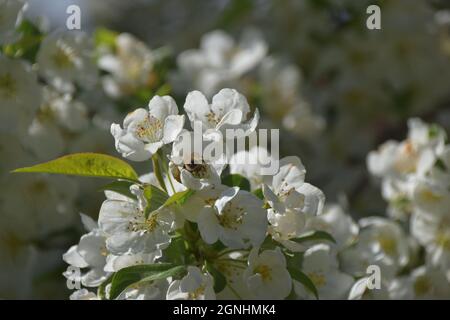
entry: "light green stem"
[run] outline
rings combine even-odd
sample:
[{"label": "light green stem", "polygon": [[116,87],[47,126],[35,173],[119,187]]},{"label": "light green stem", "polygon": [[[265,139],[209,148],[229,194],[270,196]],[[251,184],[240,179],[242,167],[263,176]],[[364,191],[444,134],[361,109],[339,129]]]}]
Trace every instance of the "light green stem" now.
[{"label": "light green stem", "polygon": [[167,191],[163,177],[161,171],[159,164],[159,158],[157,153],[156,153],[152,156],[153,168],[154,172],[157,179],[161,187],[167,194]]}]

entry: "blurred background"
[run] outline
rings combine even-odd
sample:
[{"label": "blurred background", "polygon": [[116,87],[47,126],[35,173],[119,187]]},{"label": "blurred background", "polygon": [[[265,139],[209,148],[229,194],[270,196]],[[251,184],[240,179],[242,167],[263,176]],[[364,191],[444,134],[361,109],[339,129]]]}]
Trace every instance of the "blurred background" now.
[{"label": "blurred background", "polygon": [[[67,127],[67,120],[52,124],[43,120],[46,114],[42,105],[28,128],[25,137],[18,138],[14,131],[2,131],[0,141],[1,174],[0,219],[0,298],[37,298],[66,299],[69,294],[62,272],[67,268],[60,257],[83,233],[78,213],[82,212],[96,218],[102,201],[101,183],[88,179],[39,176],[16,177],[8,174],[10,169],[44,161],[72,152],[93,151],[117,155],[109,129],[111,121],[120,122],[124,114],[142,105],[156,92],[173,95],[181,107],[188,90],[214,91],[213,85],[235,87],[246,95],[252,107],[258,107],[262,113],[261,126],[268,128],[280,128],[281,155],[298,155],[307,167],[307,180],[323,190],[329,202],[341,202],[355,219],[371,215],[385,215],[386,203],[382,198],[378,182],[371,178],[366,166],[366,155],[388,139],[403,140],[407,132],[406,121],[412,117],[439,124],[448,132],[450,127],[450,10],[449,1],[403,0],[356,1],[344,0],[218,0],[210,1],[176,0],[95,1],[83,0],[30,0],[24,16],[45,32],[65,28],[67,5],[76,4],[81,8],[81,29],[94,39],[96,53],[103,51],[109,35],[126,32],[143,42],[156,56],[158,68],[154,69],[155,78],[148,91],[138,91],[118,97],[97,84],[74,96],[73,104],[82,103],[88,124],[75,128]],[[206,46],[205,35],[214,30],[223,30],[237,46],[253,52],[246,67],[222,81],[206,77],[189,54]],[[381,30],[368,30],[366,26],[366,7],[375,3],[381,7]],[[52,92],[43,92],[43,99],[55,103]]]}]

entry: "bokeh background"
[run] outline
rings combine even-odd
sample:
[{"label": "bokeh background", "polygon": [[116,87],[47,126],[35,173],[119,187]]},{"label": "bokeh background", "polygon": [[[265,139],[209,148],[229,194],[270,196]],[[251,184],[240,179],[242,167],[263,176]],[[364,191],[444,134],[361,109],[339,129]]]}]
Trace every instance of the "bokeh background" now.
[{"label": "bokeh background", "polygon": [[[116,155],[113,138],[109,135],[109,124],[113,121],[120,122],[125,113],[134,109],[155,93],[170,93],[181,106],[188,89],[202,89],[202,84],[191,79],[188,86],[178,81],[193,71],[180,62],[179,55],[187,50],[199,48],[203,36],[211,31],[220,29],[231,35],[238,42],[248,30],[258,33],[258,39],[266,45],[264,57],[228,84],[244,92],[252,105],[262,109],[262,126],[281,129],[281,154],[300,156],[308,170],[307,179],[326,193],[327,201],[341,203],[355,219],[371,215],[386,215],[386,203],[381,196],[379,183],[369,175],[366,165],[367,154],[388,139],[403,140],[407,132],[406,121],[412,117],[439,124],[449,133],[450,125],[450,10],[449,1],[403,0],[356,1],[344,0],[217,0],[211,1],[177,0],[94,1],[84,0],[30,0],[25,16],[43,30],[65,29],[66,7],[75,3],[81,7],[82,30],[91,36],[99,35],[99,30],[131,34],[161,55],[162,67],[156,71],[158,78],[148,93],[117,100],[110,97],[97,87],[89,88],[75,99],[84,104],[89,124],[75,128],[66,128],[61,124],[48,125],[41,107],[24,142],[13,131],[1,133],[0,150],[1,189],[0,204],[0,298],[35,298],[66,299],[69,294],[62,272],[67,268],[60,257],[83,233],[78,213],[82,212],[96,218],[103,198],[100,182],[87,179],[40,176],[12,176],[8,172],[14,168],[48,160],[67,153],[79,151],[96,151]],[[381,30],[367,30],[366,25],[366,9],[371,3],[381,6]]]}]

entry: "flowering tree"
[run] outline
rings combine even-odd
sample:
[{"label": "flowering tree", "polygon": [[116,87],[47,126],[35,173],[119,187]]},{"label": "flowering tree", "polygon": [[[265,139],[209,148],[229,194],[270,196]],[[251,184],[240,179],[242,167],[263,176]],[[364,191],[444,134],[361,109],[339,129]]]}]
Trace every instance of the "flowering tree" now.
[{"label": "flowering tree", "polygon": [[[408,122],[409,133],[404,141],[389,140],[367,156],[367,170],[381,185],[381,195],[388,205],[387,211],[374,212],[382,201],[372,194],[360,212],[351,199],[340,196],[356,185],[356,194],[369,185],[367,178],[358,183],[366,167],[353,159],[366,159],[367,151],[386,138],[378,132],[416,113],[440,111],[434,105],[447,93],[447,58],[437,49],[439,42],[419,27],[412,41],[409,28],[397,28],[384,38],[383,54],[376,54],[379,41],[356,28],[351,18],[362,4],[331,4],[331,15],[323,15],[327,1],[287,1],[273,12],[277,28],[284,28],[284,22],[298,32],[278,32],[274,40],[272,30],[246,28],[237,39],[220,29],[202,34],[198,47],[175,54],[169,47],[151,48],[133,35],[100,28],[91,35],[78,31],[52,31],[25,18],[26,6],[21,0],[0,0],[0,229],[1,297],[30,297],[31,284],[64,261],[69,265],[64,274],[73,291],[71,299],[377,299],[450,298],[449,147],[445,129],[413,117]],[[194,148],[222,150],[237,139],[249,139],[260,128],[281,128],[280,149],[283,158],[261,145],[209,158]],[[384,30],[397,25],[403,7],[400,1],[383,5]],[[422,21],[433,13],[426,4],[415,2],[411,20]],[[448,47],[448,19],[443,12],[437,17],[442,44]],[[301,53],[302,61],[279,55],[286,48]],[[264,164],[277,162],[277,171],[265,175]],[[92,177],[101,179],[72,179],[63,175]],[[427,79],[437,74],[443,79],[433,82]],[[253,14],[268,15],[265,7]],[[358,81],[361,74],[368,76],[368,81]],[[291,33],[302,41],[290,41]],[[104,203],[92,201],[96,194]],[[227,130],[240,134],[227,137]],[[421,71],[409,67],[421,64]],[[366,216],[356,222],[354,216]]]}]

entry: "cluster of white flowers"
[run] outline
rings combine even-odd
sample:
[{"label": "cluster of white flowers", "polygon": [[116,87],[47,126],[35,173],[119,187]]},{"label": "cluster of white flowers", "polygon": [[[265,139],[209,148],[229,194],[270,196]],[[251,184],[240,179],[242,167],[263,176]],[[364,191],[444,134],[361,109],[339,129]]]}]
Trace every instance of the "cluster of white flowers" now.
[{"label": "cluster of white flowers", "polygon": [[[397,282],[392,284],[395,297],[411,298],[416,297],[433,297],[442,298],[447,296],[450,291],[449,237],[450,233],[449,217],[450,199],[450,178],[449,174],[450,164],[450,147],[447,143],[447,137],[445,131],[437,125],[429,125],[414,117],[408,121],[409,132],[406,140],[402,141],[387,141],[376,151],[371,152],[367,159],[369,170],[375,176],[381,178],[382,184],[382,194],[389,204],[388,213],[392,218],[402,222],[408,228],[411,239],[403,240],[402,249],[397,246],[396,251],[401,254],[398,261],[402,267],[407,266],[409,260],[413,265],[418,266],[410,275],[402,277]],[[395,248],[394,244],[400,241],[390,242],[385,242],[386,245]],[[423,254],[418,249],[419,245],[425,249]],[[392,222],[397,230],[400,225]],[[420,261],[414,264],[414,259]]]},{"label": "cluster of white flowers", "polygon": [[[109,139],[108,128],[114,115],[109,108],[110,104],[97,90],[97,70],[93,56],[93,49],[86,35],[76,32],[53,32],[48,34],[23,17],[26,6],[22,0],[1,0],[0,5],[0,147],[1,153],[0,174],[0,254],[2,258],[2,272],[6,275],[0,279],[0,297],[27,298],[36,293],[32,283],[37,277],[58,267],[58,263],[64,241],[70,241],[70,236],[60,236],[65,231],[75,232],[77,223],[76,212],[80,210],[89,210],[89,202],[78,205],[77,201],[87,194],[92,194],[92,185],[85,190],[82,186],[89,186],[63,177],[37,176],[12,176],[9,172],[17,167],[58,157],[68,152],[85,151],[109,152],[114,148]],[[41,243],[52,241],[55,237],[65,239],[55,245],[41,247]],[[12,285],[11,275],[16,277],[19,285]]]},{"label": "cluster of white flowers", "polygon": [[[387,109],[393,103],[408,114],[433,108],[447,91],[449,70],[429,33],[422,28],[432,10],[414,0],[408,24],[400,19],[404,0],[386,4],[383,10],[383,31],[360,40],[362,33],[346,25],[354,4],[329,2],[337,15],[328,15],[311,1],[286,1],[286,23],[292,30],[269,45],[256,29],[245,30],[238,42],[220,29],[203,35],[199,47],[173,56],[176,67],[170,64],[170,50],[152,49],[131,34],[98,29],[93,37],[80,31],[46,31],[25,18],[27,5],[21,0],[0,0],[0,262],[0,298],[28,298],[36,295],[36,279],[60,268],[61,258],[70,266],[64,274],[68,282],[83,287],[72,294],[71,299],[356,299],[448,298],[450,294],[450,149],[444,129],[411,118],[406,141],[388,141],[366,158],[370,173],[381,180],[383,198],[388,202],[387,217],[367,217],[355,222],[345,205],[325,203],[324,190],[342,192],[362,175],[363,166],[347,165],[354,157],[363,159],[375,136],[367,123],[384,123],[374,105]],[[298,154],[304,139],[312,143],[302,155],[275,159],[265,147],[258,146],[216,159],[206,159],[192,147],[196,126],[200,126],[201,147],[229,143],[219,139],[230,129],[239,130],[241,138],[250,136],[258,128],[285,128],[281,135],[282,154]],[[10,175],[11,170],[58,157],[58,170],[51,172],[51,160],[41,172],[99,176],[118,179],[103,187],[106,198],[96,220],[98,184],[47,175]],[[306,83],[294,57],[286,58],[270,51],[292,34],[299,38],[284,47],[301,53],[302,63],[311,65]],[[334,121],[323,143],[314,143],[325,124],[323,115]],[[96,152],[82,155],[68,170],[64,153]],[[266,160],[278,162],[279,168],[275,175],[263,175]],[[372,288],[371,267],[380,270],[380,288]],[[125,160],[133,161],[141,177],[126,162],[106,155],[115,149]],[[77,211],[87,232],[63,255],[79,234]],[[436,17],[448,42],[448,16]],[[320,189],[305,181],[308,162],[308,180],[320,183]],[[250,158],[251,164],[233,160]],[[306,154],[313,149],[314,163]],[[311,106],[322,108],[321,116]],[[277,7],[272,19],[278,19]],[[438,74],[442,79],[431,82]],[[380,48],[380,33],[384,40]]]},{"label": "cluster of white flowers", "polygon": [[[130,160],[139,161],[153,159],[154,171],[151,175],[142,177],[140,183],[131,184],[128,196],[112,191],[106,191],[107,200],[102,205],[97,223],[83,216],[89,233],[81,237],[79,244],[70,248],[63,259],[73,267],[86,269],[78,278],[69,272],[65,273],[69,280],[80,281],[86,287],[99,287],[98,296],[84,289],[73,294],[71,298],[166,299],[261,298],[283,299],[291,295],[313,295],[298,276],[292,274],[301,272],[302,265],[296,260],[301,252],[312,245],[302,244],[301,237],[314,230],[306,222],[322,213],[325,197],[319,189],[304,181],[306,171],[298,157],[288,157],[281,160],[278,173],[273,176],[262,176],[257,164],[249,175],[242,172],[252,183],[252,187],[223,185],[224,167],[208,161],[197,154],[183,154],[182,145],[192,141],[183,137],[193,137],[193,132],[183,129],[185,118],[181,115],[175,102],[170,96],[154,96],[149,103],[148,110],[138,108],[124,119],[123,128],[116,124],[111,125],[111,132],[115,139],[117,151]],[[187,95],[184,108],[193,128],[195,120],[201,124],[203,133],[200,137],[205,144],[218,142],[208,139],[224,128],[245,128],[244,135],[248,135],[256,129],[258,113],[250,117],[250,108],[245,97],[233,89],[223,89],[213,97],[211,105],[200,91],[193,91]],[[134,281],[118,292],[116,281],[124,271],[161,267],[170,262],[185,271],[181,275],[168,273],[152,281]],[[181,194],[185,197],[182,205],[169,205],[165,202],[156,207],[145,194],[151,182],[159,191],[176,198]],[[235,174],[240,171],[239,167],[233,166],[228,170]],[[317,247],[328,255],[329,246]],[[344,291],[349,289],[354,278],[347,276],[349,283]],[[316,271],[312,261],[311,274]],[[257,152],[268,154],[257,147]],[[176,245],[180,240],[183,246]]]},{"label": "cluster of white flowers", "polygon": [[200,49],[192,49],[182,52],[177,58],[178,69],[171,79],[176,91],[185,92],[191,90],[200,90],[209,98],[221,88],[226,87],[234,87],[251,99],[258,100],[264,113],[268,113],[262,126],[267,127],[277,127],[281,126],[302,139],[307,139],[316,135],[324,128],[324,119],[318,115],[314,114],[310,105],[300,93],[302,76],[300,70],[294,65],[275,55],[268,55],[268,45],[263,38],[260,32],[254,29],[246,29],[238,43],[229,35],[220,30],[210,32],[201,37]]}]

